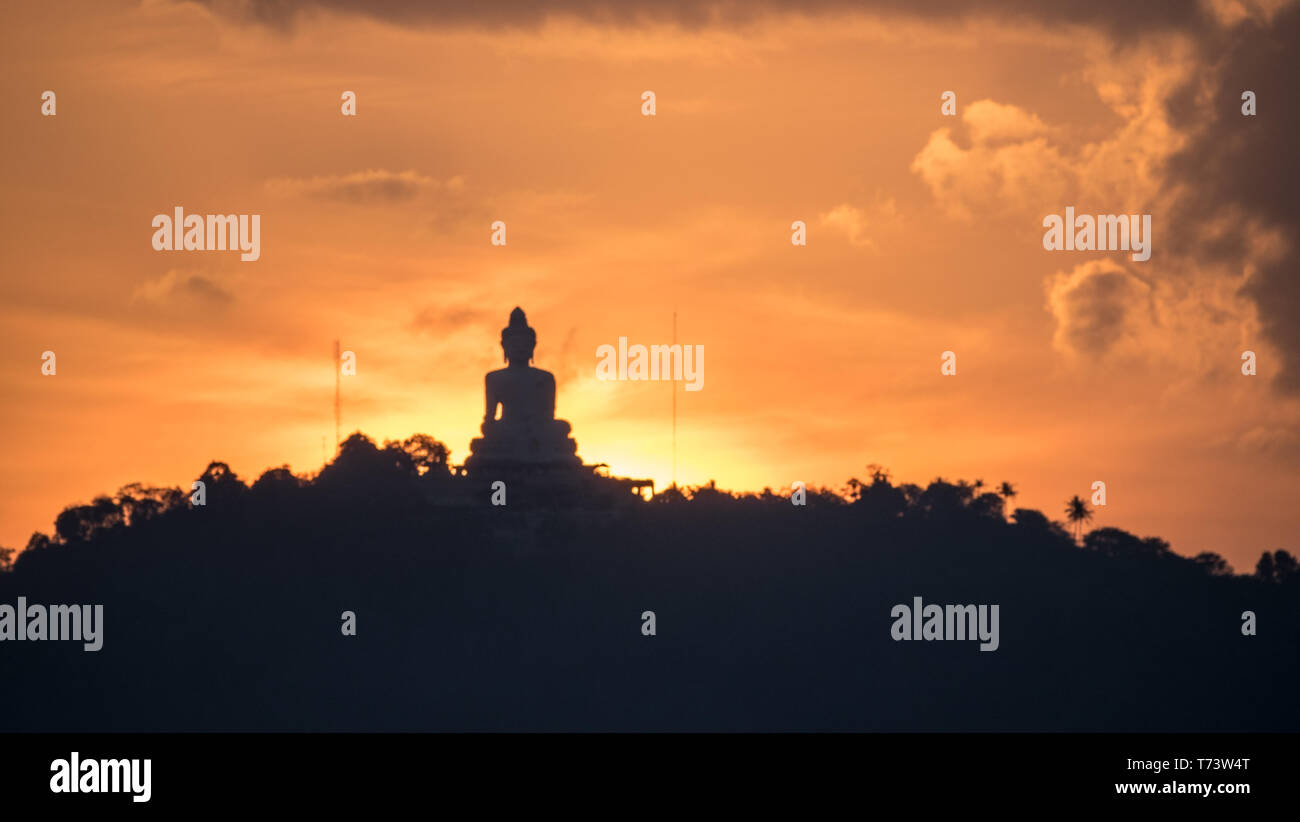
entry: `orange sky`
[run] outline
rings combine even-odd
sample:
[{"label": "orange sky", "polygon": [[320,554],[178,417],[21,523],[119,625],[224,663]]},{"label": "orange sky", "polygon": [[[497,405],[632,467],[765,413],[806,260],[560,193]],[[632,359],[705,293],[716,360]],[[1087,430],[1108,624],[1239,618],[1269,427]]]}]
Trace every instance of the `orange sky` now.
[{"label": "orange sky", "polygon": [[[596,347],[609,342],[667,343],[676,309],[680,342],[705,345],[705,390],[678,393],[678,481],[743,489],[841,483],[877,462],[906,482],[958,477],[1017,483],[1022,504],[1061,518],[1065,498],[1106,480],[1109,500],[1094,522],[1169,539],[1177,552],[1220,551],[1242,572],[1266,549],[1297,548],[1300,400],[1273,387],[1280,357],[1238,287],[1284,242],[1265,225],[1252,228],[1250,257],[1231,265],[1183,260],[1161,244],[1169,189],[1162,165],[1188,138],[1164,113],[1169,97],[1200,68],[1188,42],[1174,32],[1119,45],[1091,29],[983,22],[782,15],[700,27],[553,19],[536,26],[401,25],[333,12],[307,15],[286,31],[188,3],[80,3],[11,11],[0,36],[3,103],[0,350],[0,544],[21,547],[34,529],[49,532],[58,510],[133,481],[184,486],[217,458],[248,480],[283,462],[302,474],[320,468],[323,436],[333,447],[331,340],[357,353],[358,376],[343,379],[343,426],[380,440],[430,432],[463,460],[482,416],[482,373],[501,364],[497,335],[517,303],[538,331],[537,365],[557,374],[559,415],[571,421],[581,456],[624,475],[671,479],[669,385],[595,380]],[[1155,254],[1142,264],[1121,253],[1044,251],[1041,219],[1070,205],[1086,213],[1153,213]],[[234,252],[154,252],[150,219],[178,205],[190,213],[261,214],[261,260],[244,264]],[[1259,353],[1259,377],[1239,375],[1241,350]],[[489,245],[491,221],[507,221],[508,246]],[[358,117],[340,116],[341,91],[357,92]],[[959,116],[940,116],[940,93],[957,92]],[[39,116],[42,90],[57,92],[57,117]],[[942,351],[958,353],[958,376],[939,376]],[[791,246],[791,221],[808,223],[808,246]],[[58,376],[40,375],[43,350],[58,354]],[[657,116],[640,115],[642,91],[658,95]]]}]

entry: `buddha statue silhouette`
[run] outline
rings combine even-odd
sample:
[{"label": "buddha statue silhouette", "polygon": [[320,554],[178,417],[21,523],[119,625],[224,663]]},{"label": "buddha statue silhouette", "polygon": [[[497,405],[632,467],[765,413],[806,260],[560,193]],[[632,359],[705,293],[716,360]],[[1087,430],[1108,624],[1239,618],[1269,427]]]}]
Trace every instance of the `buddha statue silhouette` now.
[{"label": "buddha statue silhouette", "polygon": [[482,436],[471,441],[466,467],[472,474],[487,469],[550,467],[577,467],[583,463],[576,455],[577,444],[569,435],[571,428],[569,422],[555,418],[556,384],[552,373],[531,366],[537,335],[529,325],[522,309],[516,306],[510,315],[508,325],[501,333],[501,343],[507,367],[487,373],[485,380],[486,411],[481,428]]}]

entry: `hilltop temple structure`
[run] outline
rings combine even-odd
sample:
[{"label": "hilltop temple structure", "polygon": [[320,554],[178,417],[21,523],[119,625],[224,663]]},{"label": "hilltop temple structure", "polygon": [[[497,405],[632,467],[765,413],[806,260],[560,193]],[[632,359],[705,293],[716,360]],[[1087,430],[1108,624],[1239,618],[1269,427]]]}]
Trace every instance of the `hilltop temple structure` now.
[{"label": "hilltop temple structure", "polygon": [[556,384],[552,373],[531,366],[536,342],[536,332],[529,326],[523,309],[517,307],[511,312],[507,327],[502,330],[500,340],[507,367],[487,373],[485,380],[486,411],[481,428],[482,437],[473,439],[465,466],[470,476],[480,476],[572,470],[583,467],[582,460],[576,455],[577,443],[570,435],[571,427],[569,422],[555,418]]}]

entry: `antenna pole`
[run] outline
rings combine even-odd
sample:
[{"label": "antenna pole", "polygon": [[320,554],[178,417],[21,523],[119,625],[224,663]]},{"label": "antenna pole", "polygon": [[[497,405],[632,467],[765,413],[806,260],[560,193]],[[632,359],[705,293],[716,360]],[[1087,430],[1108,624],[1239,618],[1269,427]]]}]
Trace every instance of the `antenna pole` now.
[{"label": "antenna pole", "polygon": [[339,340],[334,340],[334,361],[335,383],[334,412],[335,420],[336,452],[340,443],[340,372],[341,368],[340,355],[341,357]]},{"label": "antenna pole", "polygon": [[[672,483],[674,490],[676,487],[677,471],[676,450],[676,431],[677,427],[676,416],[676,380],[670,380],[670,384],[672,392]],[[677,341],[677,313],[674,309],[673,319],[672,345],[676,347]]]}]

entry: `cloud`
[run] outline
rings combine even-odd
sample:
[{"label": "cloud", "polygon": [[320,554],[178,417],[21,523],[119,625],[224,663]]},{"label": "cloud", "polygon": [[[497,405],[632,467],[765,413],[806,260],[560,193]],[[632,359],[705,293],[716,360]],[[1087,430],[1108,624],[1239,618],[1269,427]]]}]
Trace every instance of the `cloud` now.
[{"label": "cloud", "polygon": [[1277,12],[1284,8],[1292,0],[1208,0],[1207,6],[1221,26],[1230,27],[1248,21],[1270,23]]},{"label": "cloud", "polygon": [[463,190],[465,181],[460,177],[453,177],[444,183],[410,170],[399,172],[377,169],[338,175],[315,176],[310,178],[276,178],[266,182],[267,191],[282,196],[300,196],[314,199],[358,204],[369,203],[398,203],[411,200],[426,191],[441,190],[456,192]]},{"label": "cloud", "polygon": [[[1100,212],[1130,213],[1159,196],[1168,210],[1152,208],[1165,250],[1255,271],[1244,292],[1256,303],[1265,333],[1287,361],[1275,385],[1300,394],[1300,279],[1293,275],[1300,262],[1300,206],[1291,189],[1300,172],[1291,144],[1300,124],[1300,107],[1291,104],[1290,78],[1300,74],[1300,5],[1282,0],[1153,0],[1136,4],[1128,0],[1012,0],[980,6],[956,0],[918,3],[902,0],[753,0],[631,0],[615,3],[604,0],[517,0],[424,2],[420,0],[197,0],[221,17],[290,31],[299,18],[324,14],[358,15],[401,26],[474,27],[485,31],[537,30],[558,17],[598,25],[630,27],[656,22],[691,29],[733,29],[783,15],[902,18],[952,27],[976,20],[1055,29],[1089,29],[1104,36],[1113,52],[1097,57],[1097,93],[1125,122],[1109,139],[1074,150],[1040,129],[1035,114],[987,100],[969,105],[962,115],[970,146],[962,148],[949,128],[934,132],[912,165],[950,214],[972,216],[986,204],[1021,203],[1041,214],[1058,211],[1067,195],[1094,196],[1110,204]],[[1259,229],[1280,237],[1284,252],[1265,262],[1248,256]],[[1198,228],[1227,214],[1241,215],[1235,226],[1209,243],[1197,235]],[[1257,117],[1240,116],[1240,94],[1245,88],[1257,92],[1260,109]],[[1159,54],[1165,40],[1186,44],[1189,55]],[[1101,77],[1112,62],[1123,68]]]},{"label": "cloud", "polygon": [[[1242,14],[1230,13],[1238,26],[1201,33],[1199,40],[1173,38],[1124,49],[1108,46],[1083,73],[1122,123],[1103,139],[1071,148],[1062,132],[1039,124],[1031,113],[983,100],[968,105],[962,115],[970,147],[959,146],[952,127],[936,130],[911,164],[948,214],[967,219],[1007,210],[1036,220],[1069,204],[1097,203],[1099,213],[1152,213],[1158,261],[1142,272],[1153,286],[1185,290],[1188,276],[1196,280],[1196,290],[1217,293],[1217,310],[1231,311],[1237,328],[1258,324],[1264,340],[1276,347],[1281,363],[1273,385],[1288,393],[1300,393],[1300,284],[1293,272],[1300,263],[1300,205],[1292,194],[1300,163],[1289,145],[1300,124],[1286,81],[1300,70],[1300,60],[1288,44],[1300,39],[1300,10],[1294,4],[1281,10],[1256,4]],[[1275,105],[1253,117],[1241,115],[1241,92],[1248,88]],[[1224,285],[1239,289],[1246,302],[1218,293]],[[1072,326],[1065,338],[1085,333]]]},{"label": "cloud", "polygon": [[212,280],[203,275],[178,269],[170,269],[159,279],[140,284],[134,290],[130,301],[157,304],[163,304],[181,300],[194,301],[212,306],[228,304],[234,300],[233,296],[223,289]]},{"label": "cloud", "polygon": [[[1033,213],[1055,211],[1066,195],[1071,175],[1070,165],[1059,149],[1040,137],[1006,142],[1011,134],[1028,134],[1028,125],[1037,122],[1037,117],[1015,108],[980,100],[968,107],[963,117],[968,122],[972,136],[971,148],[962,149],[952,138],[952,129],[944,127],[935,131],[913,161],[910,169],[925,181],[941,208],[952,217],[966,219],[995,210],[1011,209]],[[997,107],[996,119],[977,114],[975,123],[970,123],[970,110],[989,114],[993,109],[979,107],[985,103]]]},{"label": "cloud", "polygon": [[488,326],[493,320],[499,320],[500,311],[491,311],[470,306],[425,306],[417,311],[408,326],[411,330],[437,337],[444,337],[462,330]]},{"label": "cloud", "polygon": [[396,24],[438,26],[472,26],[498,28],[536,28],[555,18],[569,18],[602,25],[672,24],[688,28],[746,25],[774,15],[797,14],[805,16],[867,14],[956,22],[966,19],[990,19],[1008,21],[1036,20],[1051,25],[1077,25],[1103,29],[1118,38],[1135,38],[1177,28],[1201,28],[1249,15],[1215,10],[1187,0],[1150,0],[1141,4],[1118,0],[1069,0],[1046,4],[1036,0],[1006,0],[980,7],[958,0],[917,3],[912,0],[675,0],[493,0],[449,0],[433,3],[422,0],[195,0],[219,13],[282,28],[290,27],[299,17],[326,12],[362,15]]},{"label": "cloud", "polygon": [[972,142],[976,144],[987,144],[1007,140],[1021,141],[1044,135],[1048,129],[1038,116],[1013,105],[1002,104],[989,100],[978,100],[965,107],[962,117],[970,132]]},{"label": "cloud", "polygon": [[1133,344],[1141,345],[1153,324],[1152,290],[1149,285],[1115,262],[1103,259],[1080,264],[1068,273],[1059,273],[1048,282],[1048,306],[1057,323],[1054,344],[1057,349],[1070,355],[1103,357],[1115,349]]},{"label": "cloud", "polygon": [[[1240,353],[1247,349],[1258,350],[1262,364],[1276,363],[1276,355],[1260,338],[1260,328],[1254,304],[1240,292],[1243,279],[1215,266],[1179,268],[1176,276],[1156,275],[1143,264],[1133,264],[1124,259],[1093,259],[1045,279],[1048,310],[1057,324],[1052,347],[1072,358],[1084,358],[1092,363],[1108,360],[1123,362],[1127,370],[1141,369],[1160,378],[1164,394],[1204,390],[1207,381],[1230,383],[1239,380]],[[1284,410],[1290,403],[1280,400],[1275,404],[1281,415],[1294,417],[1295,408]]]},{"label": "cloud", "polygon": [[1248,429],[1237,438],[1237,447],[1249,451],[1300,454],[1300,434],[1290,425],[1275,425],[1261,424]]},{"label": "cloud", "polygon": [[830,211],[820,216],[822,224],[845,234],[853,246],[870,246],[873,242],[865,234],[867,219],[863,211],[848,204],[841,204]]},{"label": "cloud", "polygon": [[[1300,75],[1300,52],[1293,46],[1300,38],[1300,8],[1293,4],[1271,16],[1272,26],[1260,21],[1262,13],[1248,14],[1260,4],[1248,4],[1246,21],[1212,41],[1214,61],[1194,83],[1189,83],[1170,101],[1171,123],[1191,135],[1185,147],[1171,158],[1168,171],[1170,188],[1178,194],[1168,241],[1192,256],[1251,273],[1243,292],[1255,302],[1264,333],[1277,347],[1285,362],[1274,384],[1286,392],[1300,394],[1300,278],[1295,277],[1300,261],[1300,202],[1295,195],[1295,181],[1300,178],[1300,162],[1292,145],[1300,126],[1300,108],[1294,104],[1293,78]],[[1242,116],[1240,97],[1245,89],[1256,92],[1258,115]],[[1206,234],[1201,227],[1213,224],[1220,230]]]},{"label": "cloud", "polygon": [[1170,125],[1166,102],[1193,75],[1194,55],[1186,44],[1172,41],[1118,54],[1110,50],[1093,56],[1094,63],[1086,73],[1101,99],[1120,119],[1120,124],[1101,139],[1072,145],[1070,130],[1048,126],[1037,115],[1017,106],[985,99],[969,103],[962,109],[961,122],[970,145],[963,148],[954,137],[954,127],[938,128],[915,157],[910,169],[925,181],[936,201],[951,216],[963,219],[1009,212],[1037,226],[1044,214],[1060,212],[1064,205],[1094,203],[1098,213],[1151,213],[1165,183],[1164,165],[1186,144],[1186,137]]},{"label": "cloud", "polygon": [[880,200],[868,210],[844,203],[818,216],[822,225],[845,235],[851,245],[867,248],[875,245],[874,239],[867,234],[868,227],[895,227],[900,220],[894,199],[890,198]]}]

